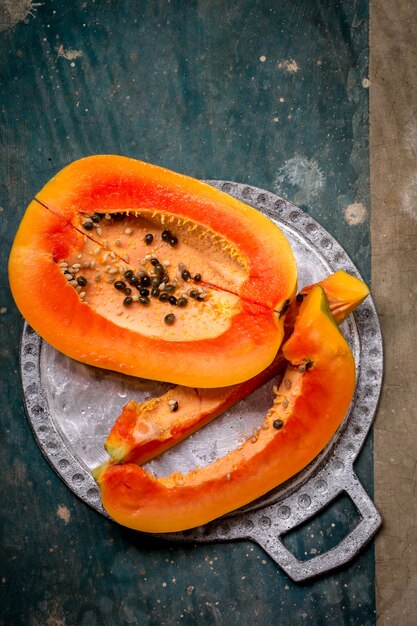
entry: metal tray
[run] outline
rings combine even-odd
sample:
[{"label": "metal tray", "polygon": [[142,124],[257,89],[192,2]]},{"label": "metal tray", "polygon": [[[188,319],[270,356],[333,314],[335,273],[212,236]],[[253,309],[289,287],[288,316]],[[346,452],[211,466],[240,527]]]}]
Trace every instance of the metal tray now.
[{"label": "metal tray", "polygon": [[[357,368],[357,387],[351,407],[342,425],[325,450],[302,472],[249,506],[204,526],[186,532],[166,534],[162,537],[180,541],[207,542],[249,538],[259,544],[294,581],[301,581],[330,570],[350,560],[372,537],[382,523],[379,514],[354,473],[353,464],[365,440],[375,414],[381,386],[383,362],[381,332],[372,299],[368,298],[342,325],[342,331],[351,345]],[[72,360],[55,350],[40,338],[29,326],[25,324],[21,346],[21,372],[24,398],[29,421],[41,451],[67,486],[86,503],[103,515],[107,515],[102,506],[98,488],[91,475],[91,469],[108,458],[102,445],[124,403],[131,398],[140,401],[165,392],[169,385],[133,378],[87,366]],[[257,208],[279,225],[289,239],[296,257],[299,271],[299,287],[318,281],[339,268],[359,276],[355,266],[335,239],[307,214],[276,195],[247,185],[222,181],[209,181],[212,185]],[[159,477],[175,470],[186,471],[197,465],[204,465],[223,455],[244,440],[263,419],[271,400],[271,381],[206,427],[147,465]],[[341,493],[349,494],[362,518],[357,526],[334,548],[307,561],[299,561],[282,543],[282,536],[319,512]]]}]

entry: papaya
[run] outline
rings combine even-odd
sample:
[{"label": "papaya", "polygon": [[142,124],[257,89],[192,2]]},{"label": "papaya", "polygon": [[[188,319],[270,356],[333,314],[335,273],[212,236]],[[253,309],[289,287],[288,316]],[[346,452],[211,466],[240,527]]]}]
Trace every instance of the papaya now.
[{"label": "papaya", "polygon": [[289,243],[279,228],[255,209],[204,183],[157,166],[120,156],[99,155],[82,159],[69,165],[48,182],[29,205],[17,233],[9,260],[9,279],[15,301],[22,314],[37,333],[58,350],[81,362],[130,375],[185,385],[209,388],[232,385],[249,379],[267,367],[275,357],[284,335],[285,314],[296,293],[297,267]]},{"label": "papaya", "polygon": [[317,285],[310,292],[301,305],[292,334],[283,347],[283,353],[288,365],[272,406],[258,430],[240,446],[207,466],[198,468],[186,474],[176,472],[167,477],[157,478],[133,463],[103,465],[95,473],[104,507],[113,519],[121,524],[134,529],[154,533],[180,531],[204,524],[244,505],[263,495],[306,467],[327,444],[341,423],[350,405],[355,387],[355,368],[353,356],[348,344],[340,332],[331,314],[323,289]]},{"label": "papaya", "polygon": [[206,389],[176,385],[161,396],[140,403],[130,400],[123,408],[107,438],[104,447],[114,462],[133,462],[141,465],[158,456],[204,426],[269,380],[278,375],[285,369],[285,360],[280,351],[271,364],[261,372],[247,381],[230,386]]},{"label": "papaya", "polygon": [[324,280],[314,284],[303,287],[300,293],[303,296],[307,295],[316,285],[321,285],[325,292],[333,317],[337,323],[341,323],[344,319],[358,307],[369,294],[369,290],[364,282],[342,270],[338,270]]},{"label": "papaya", "polygon": [[[114,462],[133,462],[141,465],[156,457],[211,421],[266,382],[282,374],[287,364],[280,349],[272,364],[258,374],[247,381],[231,386],[211,389],[193,388],[177,385],[161,396],[139,403],[132,400],[125,405],[106,439],[105,448]],[[363,281],[343,271],[339,270],[318,283],[325,292],[333,318],[339,324],[369,295],[369,290]],[[286,335],[291,336],[301,299],[311,291],[313,284],[302,289],[299,296],[293,302],[286,318]]]}]

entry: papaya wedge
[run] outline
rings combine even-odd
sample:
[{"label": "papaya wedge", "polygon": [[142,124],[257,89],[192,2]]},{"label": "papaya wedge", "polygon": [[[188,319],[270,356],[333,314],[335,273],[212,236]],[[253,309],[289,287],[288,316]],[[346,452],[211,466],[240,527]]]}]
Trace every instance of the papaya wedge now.
[{"label": "papaya wedge", "polygon": [[[161,396],[139,403],[131,400],[124,406],[105,443],[105,448],[114,462],[132,462],[142,465],[178,443],[209,422],[268,381],[284,372],[286,363],[281,349],[272,363],[260,373],[245,382],[231,386],[209,389],[186,387],[177,385]],[[369,290],[363,281],[340,270],[318,283],[324,289],[333,318],[339,324],[369,295]],[[291,335],[302,298],[299,297],[290,307],[286,320],[286,337]],[[301,289],[301,296],[307,295],[313,289],[314,284]]]},{"label": "papaya wedge", "polygon": [[244,505],[263,495],[306,467],[327,444],[341,423],[350,405],[355,387],[355,366],[351,350],[332,317],[323,289],[317,285],[310,292],[301,305],[291,337],[284,344],[283,353],[288,365],[272,406],[260,427],[256,437],[252,436],[240,446],[207,466],[198,468],[186,474],[174,473],[167,477],[157,478],[135,464],[110,464],[99,467],[94,476],[100,488],[103,505],[112,518],[121,524],[134,529],[154,533],[180,531],[204,524]]},{"label": "papaya wedge", "polygon": [[284,337],[284,310],[296,294],[297,266],[290,245],[282,231],[263,214],[227,194],[197,180],[151,164],[115,155],[96,155],[71,163],[45,185],[28,207],[16,235],[9,259],[9,280],[14,299],[23,316],[41,337],[57,349],[78,361],[129,375],[190,386],[211,387],[231,385],[251,378],[271,363]]}]

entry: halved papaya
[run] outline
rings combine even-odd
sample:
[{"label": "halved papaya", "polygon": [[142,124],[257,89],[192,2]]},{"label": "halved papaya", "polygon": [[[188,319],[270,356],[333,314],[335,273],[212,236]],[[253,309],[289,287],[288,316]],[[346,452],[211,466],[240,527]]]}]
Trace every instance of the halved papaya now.
[{"label": "halved papaya", "polygon": [[[264,370],[247,381],[232,386],[210,389],[194,388],[177,385],[161,396],[139,403],[132,400],[126,404],[111,430],[104,445],[114,462],[134,462],[141,465],[152,459],[178,443],[222,413],[266,382],[281,375],[285,371],[286,361],[280,349],[273,362]],[[370,293],[365,283],[357,278],[339,270],[318,283],[325,292],[333,318],[339,325]],[[309,293],[314,286],[307,286],[301,292],[301,298],[294,299],[286,319],[287,338],[292,332],[303,294]]]},{"label": "halved papaya", "polygon": [[355,366],[351,351],[333,319],[322,288],[317,285],[310,293],[302,304],[291,336],[283,347],[283,354],[289,363],[273,405],[255,436],[251,436],[244,444],[213,463],[185,474],[175,473],[163,478],[156,478],[135,464],[109,464],[98,469],[95,476],[100,487],[103,504],[111,517],[121,524],[138,530],[155,533],[178,531],[204,524],[261,496],[306,467],[327,444],[344,418],[353,396],[355,385]]},{"label": "halved papaya", "polygon": [[17,305],[29,324],[47,341],[62,352],[82,362],[136,376],[200,387],[226,386],[251,378],[271,363],[283,339],[285,311],[295,295],[297,275],[295,260],[289,244],[280,229],[258,211],[199,181],[146,163],[118,156],[104,155],[82,159],[64,168],[38,194],[27,210],[15,239],[9,262],[10,285]]}]

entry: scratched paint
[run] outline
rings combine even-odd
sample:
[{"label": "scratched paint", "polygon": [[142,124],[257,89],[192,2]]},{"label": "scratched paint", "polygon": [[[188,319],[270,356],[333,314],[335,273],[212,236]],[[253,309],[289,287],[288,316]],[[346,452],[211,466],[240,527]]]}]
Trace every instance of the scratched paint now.
[{"label": "scratched paint", "polygon": [[286,59],[288,60],[279,61],[277,64],[278,69],[282,70],[288,73],[293,74],[297,73],[300,69],[300,67],[295,59]]},{"label": "scratched paint", "polygon": [[66,50],[63,45],[64,44],[60,44],[57,50],[57,56],[72,61],[83,56],[83,52],[80,50],[76,50],[68,48]]},{"label": "scratched paint", "polygon": [[67,525],[70,521],[71,513],[70,515],[70,510],[64,505],[58,505],[58,507],[56,513],[58,518],[62,520]]},{"label": "scratched paint", "polygon": [[30,16],[34,16],[37,7],[41,6],[41,3],[35,3],[30,0],[3,0],[0,3],[0,32],[14,28],[19,22],[23,22]]},{"label": "scratched paint", "polygon": [[295,202],[299,204],[307,204],[317,197],[325,184],[325,176],[318,163],[314,160],[299,156],[295,156],[285,161],[283,165],[278,172],[275,183],[277,192],[282,194],[282,190],[286,191],[288,186],[292,187]]},{"label": "scratched paint", "polygon": [[344,217],[347,223],[351,226],[355,226],[364,222],[367,218],[367,210],[362,202],[357,202],[350,204],[346,207],[343,210]]}]

